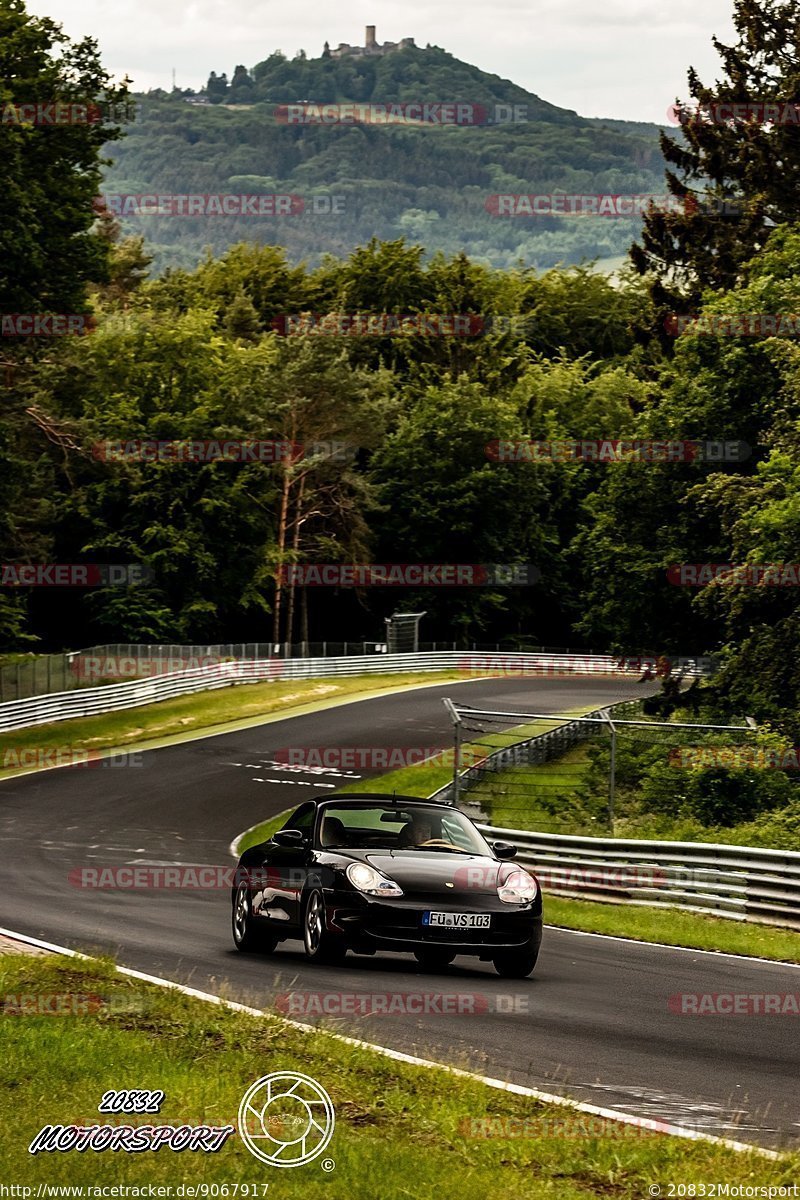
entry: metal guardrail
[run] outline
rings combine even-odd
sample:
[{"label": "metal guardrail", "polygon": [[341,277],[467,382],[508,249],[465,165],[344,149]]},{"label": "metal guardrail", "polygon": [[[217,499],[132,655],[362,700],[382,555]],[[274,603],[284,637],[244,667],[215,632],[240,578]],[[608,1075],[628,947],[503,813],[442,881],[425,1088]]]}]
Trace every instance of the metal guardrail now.
[{"label": "metal guardrail", "polygon": [[[635,680],[639,673],[610,655],[588,655],[505,653],[501,654],[453,650],[411,654],[378,654],[329,658],[239,660],[161,674],[153,677],[51,694],[0,704],[0,732],[126,709],[226,686],[286,679],[302,679],[402,672],[456,670],[466,675],[497,674],[541,676],[575,676],[614,675]],[[699,669],[685,673],[699,674]]]},{"label": "metal guardrail", "polygon": [[479,828],[489,839],[512,841],[518,848],[518,860],[531,868],[540,880],[543,891],[562,896],[691,909],[703,913],[800,930],[800,853],[722,844],[601,838],[512,830],[480,824]]},{"label": "metal guardrail", "polygon": [[[21,654],[0,657],[0,704],[43,695],[210,666],[228,661],[302,658],[307,659],[361,656],[382,656],[387,653],[414,652],[495,653],[500,664],[513,654],[563,655],[576,659],[593,657],[592,652],[529,644],[520,639],[517,645],[505,649],[498,643],[473,643],[467,648],[460,648],[455,641],[430,641],[400,649],[381,641],[360,640],[301,642],[292,644],[267,642],[200,644],[117,643],[101,645],[49,655]],[[680,672],[695,665],[700,674],[712,673],[718,665],[714,656],[669,659],[665,656],[642,655],[626,660],[630,669],[663,673],[666,663]]]},{"label": "metal guardrail", "polygon": [[[509,829],[485,824],[472,805],[479,830],[490,840],[506,840],[518,847],[517,861],[531,867],[545,892],[566,897],[685,909],[734,919],[800,930],[800,852],[712,843],[692,843],[593,837]],[[464,794],[491,774],[521,763],[533,765],[557,757],[592,733],[590,726],[567,718],[562,725],[499,749],[459,774],[459,802],[469,811],[470,803]],[[620,720],[625,710],[637,706],[640,701],[625,701],[585,715],[590,718],[607,714]],[[453,781],[431,794],[431,799],[453,801]]]},{"label": "metal guardrail", "polygon": [[[110,643],[51,654],[26,653],[0,657],[0,704],[48,694],[205,666],[232,660],[261,660],[271,658],[305,658],[361,656],[386,654],[390,648],[385,640],[325,640],[289,643],[258,642],[183,644],[151,643]],[[574,655],[581,653],[569,648],[544,646],[521,642],[506,649],[513,652]],[[405,649],[420,652],[458,651],[460,645],[454,640],[423,641]],[[503,652],[500,643],[472,643],[468,649],[479,652]]]}]

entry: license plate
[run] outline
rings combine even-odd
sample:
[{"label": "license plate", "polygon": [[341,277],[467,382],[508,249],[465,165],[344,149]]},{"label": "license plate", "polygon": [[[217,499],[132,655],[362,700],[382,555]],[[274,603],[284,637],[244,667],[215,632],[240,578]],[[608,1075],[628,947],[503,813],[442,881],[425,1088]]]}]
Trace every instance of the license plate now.
[{"label": "license plate", "polygon": [[423,913],[422,924],[426,926],[459,929],[478,928],[489,929],[491,920],[490,914],[470,914],[447,912],[438,912],[432,911]]}]

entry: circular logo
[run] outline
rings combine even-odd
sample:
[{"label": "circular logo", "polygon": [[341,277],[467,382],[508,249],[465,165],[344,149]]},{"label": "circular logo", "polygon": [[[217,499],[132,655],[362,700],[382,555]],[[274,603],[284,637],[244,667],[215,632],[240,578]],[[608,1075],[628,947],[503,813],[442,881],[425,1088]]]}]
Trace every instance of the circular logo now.
[{"label": "circular logo", "polygon": [[311,1077],[295,1072],[288,1071],[274,1073],[260,1078],[247,1090],[239,1106],[238,1127],[241,1139],[253,1155],[262,1161],[276,1167],[295,1167],[310,1162],[323,1152],[330,1142],[335,1126],[334,1108],[328,1093]]}]

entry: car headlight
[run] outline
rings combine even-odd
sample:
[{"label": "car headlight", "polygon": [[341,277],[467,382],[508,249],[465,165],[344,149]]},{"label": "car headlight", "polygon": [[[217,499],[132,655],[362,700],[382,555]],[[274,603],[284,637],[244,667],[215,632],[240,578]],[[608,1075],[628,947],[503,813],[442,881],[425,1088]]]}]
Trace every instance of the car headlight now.
[{"label": "car headlight", "polygon": [[399,897],[404,894],[398,884],[369,865],[362,863],[351,863],[346,870],[347,877],[356,889],[364,893],[375,896]]},{"label": "car headlight", "polygon": [[497,889],[499,898],[506,903],[527,903],[533,901],[536,897],[538,889],[536,880],[526,872],[516,867],[505,872],[501,872],[498,881]]}]

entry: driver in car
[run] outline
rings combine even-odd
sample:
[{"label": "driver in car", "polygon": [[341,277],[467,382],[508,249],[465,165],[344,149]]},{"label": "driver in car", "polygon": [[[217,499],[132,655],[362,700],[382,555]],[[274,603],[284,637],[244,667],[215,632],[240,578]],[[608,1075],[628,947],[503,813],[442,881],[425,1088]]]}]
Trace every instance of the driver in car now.
[{"label": "driver in car", "polygon": [[419,846],[432,839],[433,835],[432,825],[429,817],[425,815],[419,815],[413,817],[402,829],[398,836],[397,846],[405,848]]}]

